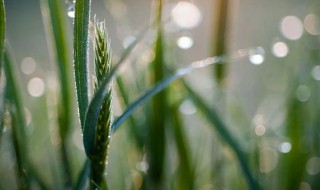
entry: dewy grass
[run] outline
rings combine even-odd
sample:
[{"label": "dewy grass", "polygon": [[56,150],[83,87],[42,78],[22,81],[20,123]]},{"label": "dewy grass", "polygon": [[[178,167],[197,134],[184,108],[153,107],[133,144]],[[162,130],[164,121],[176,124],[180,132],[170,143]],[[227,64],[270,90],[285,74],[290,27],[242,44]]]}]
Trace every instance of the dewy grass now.
[{"label": "dewy grass", "polygon": [[[90,158],[91,162],[91,177],[90,183],[91,189],[95,189],[98,187],[107,188],[107,186],[104,182],[104,178],[105,168],[107,160],[108,148],[110,141],[111,135],[112,113],[111,107],[112,97],[112,85],[109,85],[109,89],[108,93],[101,106],[98,118],[94,146],[94,152]],[[111,66],[111,54],[110,43],[107,36],[104,22],[100,22],[96,21],[95,26],[95,42],[94,46],[95,58],[95,71],[96,75],[94,79],[94,86],[95,91],[96,91],[105,77],[110,74]]]}]

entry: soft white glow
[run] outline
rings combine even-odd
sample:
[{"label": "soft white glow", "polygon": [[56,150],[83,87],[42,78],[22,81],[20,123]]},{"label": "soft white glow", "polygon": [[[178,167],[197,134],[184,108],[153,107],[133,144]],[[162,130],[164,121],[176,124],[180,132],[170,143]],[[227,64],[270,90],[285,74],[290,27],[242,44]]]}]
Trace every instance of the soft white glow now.
[{"label": "soft white glow", "polygon": [[291,144],[288,142],[284,142],[282,143],[281,143],[279,147],[279,151],[283,153],[287,153],[291,151]]},{"label": "soft white glow", "polygon": [[320,66],[318,65],[316,66],[314,66],[312,70],[312,75],[314,79],[320,81]]},{"label": "soft white glow", "polygon": [[274,56],[281,58],[287,56],[287,55],[289,51],[288,46],[283,42],[277,42],[273,45],[272,50],[272,52]]},{"label": "soft white glow", "polygon": [[130,36],[126,37],[123,41],[123,47],[126,48],[127,48],[137,39],[133,36]]},{"label": "soft white glow", "polygon": [[290,40],[297,40],[302,36],[303,32],[303,25],[300,19],[294,16],[286,16],[281,22],[280,28],[283,36]]},{"label": "soft white glow", "polygon": [[271,172],[276,166],[278,162],[278,157],[277,152],[272,149],[268,148],[263,148],[261,149],[260,150],[260,172],[265,173]]},{"label": "soft white glow", "polygon": [[25,117],[26,123],[28,126],[30,124],[32,119],[32,115],[30,111],[26,108],[24,108],[25,113]]},{"label": "soft white glow", "polygon": [[310,96],[311,96],[311,92],[309,87],[305,85],[301,85],[297,88],[296,93],[296,97],[299,101],[303,102],[307,102],[305,101],[309,100]]},{"label": "soft white glow", "polygon": [[264,59],[264,55],[265,53],[263,48],[262,47],[258,47],[255,49],[253,49],[249,51],[249,58],[250,62],[256,65],[259,65],[263,63]]},{"label": "soft white glow", "polygon": [[299,190],[312,190],[312,189],[309,183],[305,182],[301,182],[300,185]]},{"label": "soft white glow", "polygon": [[28,91],[31,96],[35,97],[39,97],[43,95],[45,89],[45,85],[43,80],[40,78],[32,78],[28,83]]},{"label": "soft white glow", "polygon": [[177,45],[182,49],[188,49],[192,47],[193,45],[193,39],[191,37],[183,36],[181,37],[177,40]]},{"label": "soft white glow", "polygon": [[70,18],[75,18],[75,10],[74,5],[72,5],[68,7],[67,14]]},{"label": "soft white glow", "polygon": [[35,71],[36,65],[36,64],[35,60],[31,57],[27,57],[23,59],[20,65],[20,68],[23,73],[27,75],[31,74]]},{"label": "soft white glow", "polygon": [[320,158],[318,157],[313,157],[309,159],[306,166],[306,169],[309,175],[317,175],[320,171]]},{"label": "soft white glow", "polygon": [[181,112],[186,115],[191,115],[195,113],[196,112],[196,108],[193,103],[189,100],[185,100],[180,106],[179,108],[180,112]]},{"label": "soft white glow", "polygon": [[193,4],[189,2],[184,1],[180,1],[174,8],[171,13],[174,21],[179,27],[189,29],[196,27],[200,22],[202,18],[201,13],[197,7]]},{"label": "soft white glow", "polygon": [[305,17],[304,21],[304,25],[305,29],[309,34],[314,35],[320,35],[320,18],[314,14],[309,14]]},{"label": "soft white glow", "polygon": [[264,125],[258,125],[255,127],[255,131],[256,135],[261,136],[263,136],[265,133],[266,129]]}]

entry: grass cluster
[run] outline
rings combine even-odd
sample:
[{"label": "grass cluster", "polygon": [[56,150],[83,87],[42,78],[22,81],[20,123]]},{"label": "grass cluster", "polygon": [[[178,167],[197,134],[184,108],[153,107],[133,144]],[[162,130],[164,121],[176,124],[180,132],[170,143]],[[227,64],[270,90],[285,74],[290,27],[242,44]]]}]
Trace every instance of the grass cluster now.
[{"label": "grass cluster", "polygon": [[[282,101],[281,112],[275,111],[275,115],[258,113],[252,119],[248,117],[228,89],[229,69],[230,65],[241,58],[250,56],[252,49],[243,49],[236,51],[228,51],[230,1],[224,0],[217,0],[214,21],[212,51],[210,56],[199,61],[195,61],[179,69],[175,68],[171,63],[177,60],[169,53],[174,50],[166,40],[165,24],[163,11],[164,0],[154,0],[152,9],[153,19],[147,27],[138,34],[117,60],[112,58],[112,44],[107,33],[106,23],[91,18],[91,0],[78,0],[74,2],[73,37],[73,53],[69,47],[66,7],[62,0],[40,0],[42,17],[51,58],[58,84],[51,92],[56,99],[47,94],[47,106],[41,106],[42,111],[47,114],[47,118],[38,118],[42,124],[41,128],[30,129],[25,109],[24,99],[13,51],[6,36],[5,0],[0,0],[0,93],[0,151],[6,153],[0,156],[0,169],[4,168],[9,171],[0,171],[0,189],[133,189],[159,190],[172,189],[186,190],[207,189],[320,189],[320,117],[316,114],[320,111],[319,96],[319,81],[309,76],[310,71],[320,76],[319,66],[315,67],[319,60],[319,44],[315,45],[309,53],[310,63],[289,70],[290,84]],[[203,94],[184,77],[201,69],[213,70],[209,75],[211,82],[215,84],[215,90]],[[149,33],[155,34],[150,47],[146,48],[153,55],[147,66],[139,64],[142,44],[149,40]],[[266,125],[273,123],[280,118],[280,129],[269,129],[265,132]],[[45,149],[46,157],[36,151],[40,143]],[[187,111],[196,110],[197,114],[183,114],[183,107],[188,107]],[[128,64],[124,74],[120,74],[121,65]],[[89,54],[90,50],[94,52],[91,60]],[[81,136],[75,131],[81,131]],[[214,102],[207,100],[213,98]]]}]

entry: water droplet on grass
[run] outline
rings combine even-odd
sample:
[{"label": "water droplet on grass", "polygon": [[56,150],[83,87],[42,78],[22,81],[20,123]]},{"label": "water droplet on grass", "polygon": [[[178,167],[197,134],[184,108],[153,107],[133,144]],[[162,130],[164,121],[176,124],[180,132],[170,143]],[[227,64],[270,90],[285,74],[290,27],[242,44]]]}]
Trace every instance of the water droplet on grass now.
[{"label": "water droplet on grass", "polygon": [[262,47],[258,47],[255,49],[253,49],[249,51],[249,59],[252,64],[259,65],[263,63],[264,62],[265,52],[263,48]]},{"label": "water droplet on grass", "polygon": [[68,8],[67,13],[67,15],[71,18],[75,18],[75,9],[74,5],[70,5]]},{"label": "water droplet on grass", "polygon": [[193,45],[193,39],[191,37],[185,36],[180,37],[177,41],[178,48],[179,47],[182,49],[188,49],[192,47]]}]

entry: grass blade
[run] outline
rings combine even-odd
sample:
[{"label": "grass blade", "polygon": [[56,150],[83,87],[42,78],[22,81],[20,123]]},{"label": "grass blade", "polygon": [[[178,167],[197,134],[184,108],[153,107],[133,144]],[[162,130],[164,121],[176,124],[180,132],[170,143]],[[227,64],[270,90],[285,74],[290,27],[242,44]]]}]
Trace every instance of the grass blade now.
[{"label": "grass blade", "polygon": [[80,190],[84,189],[86,182],[86,181],[88,178],[90,174],[90,160],[87,159],[85,162],[85,163],[78,177],[77,184],[76,182],[75,190]]},{"label": "grass blade", "polygon": [[4,0],[0,0],[0,79],[1,77],[2,70],[3,64],[4,47],[5,31],[5,26],[6,22],[5,11]]},{"label": "grass blade", "polygon": [[12,121],[12,132],[13,138],[16,157],[18,174],[18,179],[20,183],[20,189],[29,189],[30,185],[30,177],[28,173],[28,155],[26,135],[26,125],[23,105],[22,104],[19,90],[18,85],[16,80],[17,78],[16,69],[14,68],[14,64],[13,60],[9,54],[11,52],[6,51],[4,55],[5,64],[4,65],[4,69],[6,77],[7,82],[6,87],[6,100],[11,104],[9,109],[11,113]]},{"label": "grass blade", "polygon": [[72,119],[72,110],[70,88],[71,90],[71,79],[70,75],[71,71],[71,63],[68,50],[67,39],[65,28],[65,22],[64,13],[62,9],[62,5],[60,1],[42,0],[41,6],[47,33],[47,38],[51,43],[53,47],[54,51],[53,59],[57,64],[58,71],[59,77],[60,91],[58,105],[58,115],[59,133],[61,140],[60,146],[61,156],[62,161],[64,168],[64,179],[66,187],[72,187],[72,175],[70,163],[70,157],[68,153],[67,142],[68,135],[70,131]]},{"label": "grass blade", "polygon": [[234,152],[239,162],[247,181],[249,189],[254,190],[254,189],[258,189],[258,185],[251,173],[248,165],[247,160],[245,155],[239,146],[235,139],[227,129],[226,125],[225,125],[219,117],[215,110],[209,108],[205,103],[200,96],[195,93],[185,82],[184,85],[188,91],[191,97],[197,106],[203,113],[206,118],[214,125],[211,125],[215,128],[222,138],[231,148]]},{"label": "grass blade", "polygon": [[[164,164],[165,153],[165,132],[166,110],[166,94],[164,90],[153,97],[152,102],[152,111],[150,119],[150,125],[148,129],[147,147],[147,157],[149,165],[149,169],[146,178],[150,180],[149,186],[153,188],[158,189],[162,189]],[[155,58],[153,62],[153,81],[152,81],[154,85],[161,81],[164,77],[164,66],[163,37],[161,18],[162,8],[162,0],[156,0],[157,4],[157,34],[157,38],[155,44],[155,48],[154,52],[155,54]]]},{"label": "grass blade", "polygon": [[[6,22],[4,1],[2,0],[0,0],[0,80],[1,80],[1,76],[4,59],[3,58],[4,52],[4,48],[5,30],[5,26]],[[3,110],[4,108],[2,94],[0,97],[0,141],[1,139],[1,138],[3,130]],[[3,81],[0,81],[1,82]]]},{"label": "grass blade", "polygon": [[112,130],[115,131],[119,128],[122,123],[132,114],[134,110],[144,103],[149,99],[160,92],[164,89],[174,81],[186,75],[199,69],[207,67],[225,60],[225,57],[221,56],[217,56],[215,57],[211,57],[204,60],[198,61],[192,63],[188,66],[184,68],[178,70],[173,74],[165,78],[152,88],[147,91],[139,98],[127,108],[119,118],[117,118],[113,124]]},{"label": "grass blade", "polygon": [[74,31],[74,68],[77,96],[79,113],[82,130],[84,126],[85,115],[88,105],[88,62],[87,58],[88,56],[88,38],[89,20],[90,14],[91,0],[77,0],[75,4],[75,8]]},{"label": "grass blade", "polygon": [[[222,55],[226,53],[227,32],[228,14],[228,5],[229,1],[227,0],[219,0],[214,2],[218,2],[218,5],[216,11],[215,10],[216,16],[214,20],[215,28],[214,30],[215,34],[215,36],[214,51],[213,56],[217,55],[218,56]],[[223,85],[223,80],[225,76],[227,67],[227,64],[223,63],[225,64],[218,64],[214,66],[215,77],[218,83],[218,84]]]}]

